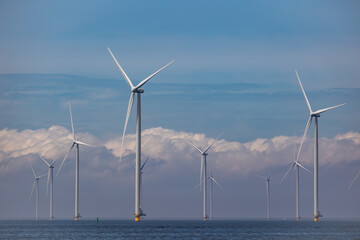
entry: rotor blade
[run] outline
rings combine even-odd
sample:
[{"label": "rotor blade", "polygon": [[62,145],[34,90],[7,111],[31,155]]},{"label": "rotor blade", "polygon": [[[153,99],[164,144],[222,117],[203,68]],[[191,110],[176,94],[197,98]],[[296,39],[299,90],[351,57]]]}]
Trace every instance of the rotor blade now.
[{"label": "rotor blade", "polygon": [[134,87],[131,81],[128,77],[127,75],[118,62],[109,48],[108,49],[108,50],[113,58],[115,62],[120,70],[125,79],[133,91]]},{"label": "rotor blade", "polygon": [[296,164],[294,163],[293,162],[286,172],[280,182],[280,185],[282,183],[285,178],[291,170],[291,168]]},{"label": "rotor blade", "polygon": [[147,158],[142,165],[140,169],[140,171],[142,171],[147,162],[149,158],[148,156]]},{"label": "rotor blade", "polygon": [[263,176],[255,175],[254,175],[255,176],[262,179],[266,181],[268,179],[264,177]]},{"label": "rotor blade", "polygon": [[201,161],[200,176],[200,190],[202,190],[202,183],[203,169],[203,161],[204,163],[203,158],[202,156]]},{"label": "rotor blade", "polygon": [[44,161],[46,165],[50,167],[51,165],[40,155],[38,156]]},{"label": "rotor blade", "polygon": [[352,186],[353,184],[357,179],[360,175],[360,170],[357,175],[355,177],[350,184],[348,188],[348,191]]},{"label": "rotor blade", "polygon": [[163,67],[158,70],[154,73],[139,83],[134,89],[135,90],[140,88],[141,87],[148,81],[157,74],[165,68],[172,64],[174,61],[174,60],[170,62]]},{"label": "rotor blade", "polygon": [[[295,137],[293,148],[293,158],[295,162],[296,160],[296,139]],[[296,135],[295,136],[296,138]]]},{"label": "rotor blade", "polygon": [[302,84],[300,80],[300,78],[298,74],[297,70],[295,70],[297,77],[298,80],[302,90],[304,96],[308,107],[311,114],[312,111],[311,107],[305,92],[303,88]]},{"label": "rotor blade", "polygon": [[35,185],[36,180],[34,180],[32,187],[31,194],[30,192],[29,201],[31,199]]},{"label": "rotor blade", "polygon": [[132,92],[131,93],[128,106],[126,118],[124,127],[122,139],[120,151],[120,163],[121,163],[123,147],[124,140],[126,131],[127,125],[131,111],[133,105],[134,97],[135,93],[133,92]]},{"label": "rotor blade", "polygon": [[63,165],[66,160],[69,153],[71,151],[75,144],[75,142],[73,142],[73,143],[67,152],[62,162],[56,175],[56,177],[57,177]]},{"label": "rotor blade", "polygon": [[200,149],[190,142],[185,139],[181,139],[186,142],[192,146],[202,154],[204,153],[200,150]]},{"label": "rotor blade", "polygon": [[305,130],[300,144],[298,152],[296,159],[296,163],[298,161],[302,146],[305,139],[310,126],[312,121],[312,116],[310,116],[307,122]]},{"label": "rotor blade", "polygon": [[39,179],[45,176],[47,176],[47,174],[44,174],[39,176],[36,178],[40,178]]},{"label": "rotor blade", "polygon": [[301,163],[297,161],[296,163],[295,161],[295,163],[309,173],[312,174],[312,172],[303,166]]},{"label": "rotor blade", "polygon": [[73,136],[73,140],[75,140],[75,133],[74,129],[72,116],[71,107],[71,103],[69,103],[69,109],[71,121],[72,132]]},{"label": "rotor blade", "polygon": [[222,190],[224,188],[212,177],[209,178],[216,183]]},{"label": "rotor blade", "polygon": [[223,132],[219,134],[212,142],[204,151],[204,153],[206,153],[216,141],[224,132]]},{"label": "rotor blade", "polygon": [[320,114],[335,108],[345,105],[347,103],[342,103],[344,104],[341,104],[331,107],[319,110],[313,113],[316,114]]},{"label": "rotor blade", "polygon": [[34,170],[30,161],[27,162],[29,163],[33,174],[36,179],[36,175]]},{"label": "rotor blade", "polygon": [[201,183],[200,183],[194,187],[193,190],[194,190],[199,187]]},{"label": "rotor blade", "polygon": [[49,183],[50,175],[50,167],[48,171],[47,183],[46,190],[46,194],[48,194]]},{"label": "rotor blade", "polygon": [[89,144],[76,140],[75,143],[77,143],[77,144],[91,147],[96,147],[94,146]]}]

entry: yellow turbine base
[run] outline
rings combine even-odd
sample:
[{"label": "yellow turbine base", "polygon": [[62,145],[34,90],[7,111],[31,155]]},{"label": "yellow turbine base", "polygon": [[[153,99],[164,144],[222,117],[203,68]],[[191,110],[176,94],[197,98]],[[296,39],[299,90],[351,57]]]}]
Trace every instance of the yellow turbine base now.
[{"label": "yellow turbine base", "polygon": [[137,222],[141,220],[141,219],[140,215],[135,215],[135,221]]},{"label": "yellow turbine base", "polygon": [[315,222],[319,221],[319,217],[317,216],[315,216],[314,219]]},{"label": "yellow turbine base", "polygon": [[296,218],[296,221],[299,221],[300,219],[301,218]]},{"label": "yellow turbine base", "polygon": [[75,220],[78,220],[78,217],[76,215]]},{"label": "yellow turbine base", "polygon": [[204,217],[203,220],[206,221],[207,219],[207,217]]}]

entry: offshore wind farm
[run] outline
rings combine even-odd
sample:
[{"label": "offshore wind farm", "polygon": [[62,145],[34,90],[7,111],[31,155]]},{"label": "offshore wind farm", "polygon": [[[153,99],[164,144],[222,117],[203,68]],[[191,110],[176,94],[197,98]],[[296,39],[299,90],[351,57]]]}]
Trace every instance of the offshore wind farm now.
[{"label": "offshore wind farm", "polygon": [[47,2],[36,0],[31,2],[3,0],[0,5],[0,160],[0,239],[58,239],[93,238],[100,239],[249,239],[357,239],[360,234],[360,117],[360,52],[359,3],[352,1],[345,2],[321,1],[312,2],[204,1],[189,2],[139,1],[75,1]]}]

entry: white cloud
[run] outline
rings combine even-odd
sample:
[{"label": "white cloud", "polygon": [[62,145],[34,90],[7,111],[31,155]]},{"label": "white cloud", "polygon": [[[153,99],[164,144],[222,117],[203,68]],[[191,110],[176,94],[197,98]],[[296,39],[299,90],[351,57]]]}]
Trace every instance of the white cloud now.
[{"label": "white cloud", "polygon": [[[12,169],[20,164],[22,164],[15,160],[24,159],[34,160],[34,155],[41,155],[48,159],[62,159],[70,146],[72,138],[72,134],[66,128],[59,126],[52,126],[48,129],[41,129],[33,130],[29,129],[21,131],[20,132],[14,129],[4,129],[0,131],[0,171],[4,170],[1,166],[6,166]],[[87,133],[83,134],[78,134],[79,139],[86,139],[86,141],[93,144],[96,143],[96,139]]]},{"label": "white cloud", "polygon": [[[260,171],[269,167],[274,167],[289,164],[293,160],[294,142],[299,143],[300,137],[277,136],[271,139],[260,138],[253,141],[244,143],[236,142],[229,142],[224,139],[220,139],[208,152],[209,154],[208,159],[210,164],[217,171],[224,171],[230,174],[238,174],[245,175],[256,171]],[[204,149],[212,139],[207,137],[203,134],[198,134],[181,132],[158,127],[144,130],[142,134],[142,152],[151,158],[166,161],[166,168],[177,166],[180,161],[185,168],[189,163],[200,159],[200,154],[192,147],[180,139],[186,139],[190,141],[195,145]],[[332,138],[320,138],[320,165],[330,164],[334,165],[343,162],[351,162],[360,159],[360,134],[355,132],[351,132]],[[305,142],[300,160],[305,164],[311,165],[313,160],[313,139],[308,138]],[[124,144],[124,157],[131,154],[135,154],[135,134],[130,134],[126,136]],[[121,137],[109,141],[104,145],[116,155],[119,156],[120,152]]]},{"label": "white cloud", "polygon": [[[245,143],[231,142],[221,139],[208,151],[208,158],[209,166],[217,172],[221,172],[227,176],[236,175],[242,176],[269,168],[287,165],[293,160],[293,142],[299,143],[300,137],[277,136],[270,139],[260,138]],[[186,171],[190,168],[197,170],[200,164],[200,154],[191,146],[181,139],[187,139],[200,148],[204,149],[212,139],[203,134],[175,131],[158,127],[144,130],[142,134],[142,148],[143,156],[148,156],[152,159],[153,167],[157,165],[152,173],[153,176],[171,172],[181,173]],[[48,129],[27,130],[19,131],[12,129],[4,129],[0,131],[0,171],[6,171],[13,169],[26,159],[34,160],[34,154],[41,155],[51,159],[58,158],[62,159],[71,143],[71,134],[68,129],[60,126],[53,126]],[[108,140],[103,147],[99,145],[100,141],[90,134],[86,133],[78,133],[79,139],[98,146],[97,150],[87,150],[82,152],[82,156],[86,157],[84,171],[96,172],[97,176],[101,173],[112,171],[117,171],[122,168],[129,168],[133,166],[133,157],[135,153],[135,134],[129,134],[125,137],[123,160],[121,168],[117,168],[117,164],[109,158],[119,157],[121,137]],[[320,165],[333,165],[352,162],[360,159],[360,133],[354,132],[337,135],[333,138],[320,138]],[[313,157],[313,139],[307,138],[304,144],[300,160],[306,165],[312,165]]]}]

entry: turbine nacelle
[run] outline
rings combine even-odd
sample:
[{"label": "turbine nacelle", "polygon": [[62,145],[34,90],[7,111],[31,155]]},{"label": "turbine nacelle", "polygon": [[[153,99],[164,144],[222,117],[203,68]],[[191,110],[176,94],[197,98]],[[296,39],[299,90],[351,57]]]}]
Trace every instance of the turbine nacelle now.
[{"label": "turbine nacelle", "polygon": [[132,89],[132,92],[140,93],[144,93],[144,90],[140,88],[138,89]]}]

